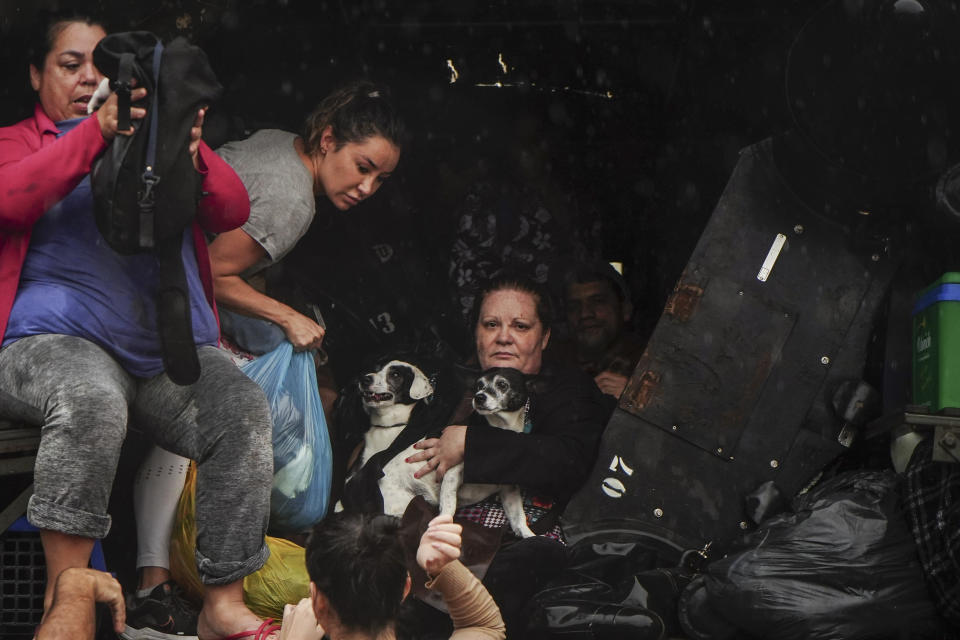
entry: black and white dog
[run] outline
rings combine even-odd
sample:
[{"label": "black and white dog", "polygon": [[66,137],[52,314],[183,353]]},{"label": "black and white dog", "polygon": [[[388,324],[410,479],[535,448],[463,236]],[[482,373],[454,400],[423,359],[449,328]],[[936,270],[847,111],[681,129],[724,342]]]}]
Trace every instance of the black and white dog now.
[{"label": "black and white dog", "polygon": [[[379,510],[374,493],[378,492],[376,484],[380,477],[380,469],[368,468],[384,465],[393,455],[389,449],[403,432],[405,441],[410,445],[426,436],[426,425],[411,425],[411,417],[417,405],[431,400],[435,390],[427,375],[417,366],[407,361],[396,359],[383,359],[374,363],[371,370],[359,377],[356,388],[365,419],[362,447],[353,466],[354,472],[347,478],[343,497],[334,510],[357,508],[364,510]],[[408,426],[412,428],[404,433]]]},{"label": "black and white dog", "polygon": [[[523,508],[521,491],[518,486],[487,484],[463,484],[463,463],[448,470],[440,483],[436,482],[434,470],[418,479],[413,476],[419,465],[406,463],[405,459],[419,451],[411,445],[384,464],[379,486],[383,499],[384,513],[401,517],[409,502],[418,494],[430,503],[439,506],[440,514],[453,515],[457,507],[458,500],[464,504],[473,504],[499,491],[505,515],[514,533],[523,538],[535,536],[527,524]],[[486,371],[477,379],[476,390],[472,403],[475,411],[484,416],[491,426],[523,433],[528,397],[526,377],[518,370],[506,368],[494,368]]]},{"label": "black and white dog", "polygon": [[410,420],[411,413],[417,402],[430,397],[435,390],[424,372],[412,364],[398,360],[392,360],[384,364],[380,368],[361,377],[359,384],[364,409],[370,417],[370,428],[364,436],[364,445],[359,460],[360,467],[377,453],[386,449],[396,438]]}]

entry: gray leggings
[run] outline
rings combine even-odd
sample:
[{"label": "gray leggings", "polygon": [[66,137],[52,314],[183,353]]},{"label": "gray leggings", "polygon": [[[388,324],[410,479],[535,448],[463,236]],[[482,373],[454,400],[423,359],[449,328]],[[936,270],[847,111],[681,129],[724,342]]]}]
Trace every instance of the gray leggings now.
[{"label": "gray leggings", "polygon": [[202,372],[199,381],[189,386],[174,385],[164,373],[148,379],[132,377],[102,348],[85,339],[62,335],[40,335],[21,339],[0,350],[0,416],[36,424],[43,428],[34,471],[35,485],[26,516],[35,527],[91,538],[103,538],[111,524],[107,506],[128,418],[159,446],[197,462],[197,561],[200,578],[207,584],[229,584],[261,568],[269,554],[264,539],[268,520],[272,469],[271,422],[268,404],[259,386],[244,375],[225,353],[211,346],[198,349]]}]

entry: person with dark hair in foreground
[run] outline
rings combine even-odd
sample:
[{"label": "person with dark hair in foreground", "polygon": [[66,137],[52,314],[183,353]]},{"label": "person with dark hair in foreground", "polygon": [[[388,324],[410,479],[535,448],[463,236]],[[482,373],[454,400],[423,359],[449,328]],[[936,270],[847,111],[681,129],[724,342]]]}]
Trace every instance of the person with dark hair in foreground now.
[{"label": "person with dark hair in foreground", "polygon": [[95,603],[105,603],[111,611],[113,628],[118,634],[125,628],[125,607],[121,586],[110,574],[97,570],[74,567],[62,571],[56,581],[53,592],[53,601],[35,635],[33,640],[93,640],[96,628],[95,619]]},{"label": "person with dark hair in foreground", "polygon": [[[411,578],[405,564],[398,519],[391,516],[341,512],[330,516],[314,528],[306,548],[306,564],[311,581],[310,598],[286,607],[280,640],[319,640],[326,634],[331,640],[364,639],[392,640],[397,637],[396,622],[403,601],[411,590]],[[461,526],[453,523],[451,516],[438,516],[432,520],[422,538],[416,555],[417,561],[430,578],[427,587],[441,594],[448,607],[455,627],[451,639],[462,640],[501,639],[505,637],[503,622],[496,605],[482,585],[459,560],[461,544]]]}]

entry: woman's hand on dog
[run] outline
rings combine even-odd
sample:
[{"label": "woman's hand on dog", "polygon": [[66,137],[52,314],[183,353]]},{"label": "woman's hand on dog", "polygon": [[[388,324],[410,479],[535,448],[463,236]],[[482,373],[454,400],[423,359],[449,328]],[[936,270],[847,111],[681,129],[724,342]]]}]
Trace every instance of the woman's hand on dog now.
[{"label": "woman's hand on dog", "polygon": [[448,563],[460,557],[462,541],[461,536],[462,526],[454,523],[451,515],[439,515],[430,521],[427,529],[421,538],[416,556],[417,562],[431,578],[437,576]]},{"label": "woman's hand on dog", "polygon": [[445,428],[440,438],[429,438],[412,445],[421,451],[407,458],[406,463],[427,462],[415,472],[414,477],[420,478],[432,471],[436,471],[436,481],[440,483],[446,471],[462,463],[464,458],[466,425],[452,425]]}]

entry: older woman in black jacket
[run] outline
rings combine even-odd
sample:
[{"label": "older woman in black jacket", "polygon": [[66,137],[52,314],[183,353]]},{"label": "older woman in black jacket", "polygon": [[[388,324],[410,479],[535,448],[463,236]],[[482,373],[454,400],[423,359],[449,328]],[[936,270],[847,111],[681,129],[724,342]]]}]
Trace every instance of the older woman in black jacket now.
[{"label": "older woman in black jacket", "polygon": [[[592,379],[578,369],[546,366],[542,355],[549,341],[551,317],[549,299],[534,282],[522,277],[505,276],[491,281],[480,293],[475,325],[476,348],[480,368],[511,367],[541,379],[529,404],[526,433],[516,433],[481,424],[448,426],[439,438],[426,439],[416,445],[421,451],[407,460],[412,463],[426,462],[417,472],[418,477],[435,470],[439,476],[458,464],[464,464],[464,483],[516,484],[523,489],[527,520],[537,537],[521,540],[506,538],[483,580],[503,612],[509,635],[521,631],[520,610],[539,587],[563,566],[564,542],[558,519],[567,502],[586,480],[596,456],[598,445],[610,408]],[[487,504],[471,506],[460,514],[484,523],[498,520],[495,505]]]}]

